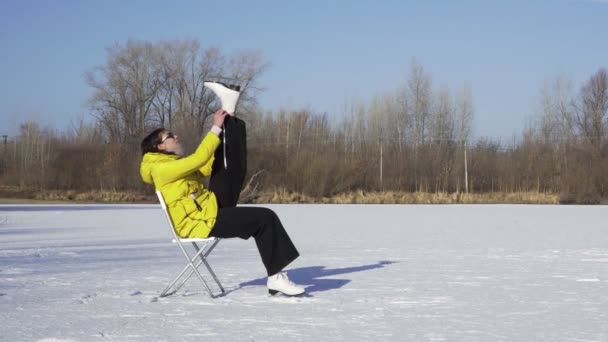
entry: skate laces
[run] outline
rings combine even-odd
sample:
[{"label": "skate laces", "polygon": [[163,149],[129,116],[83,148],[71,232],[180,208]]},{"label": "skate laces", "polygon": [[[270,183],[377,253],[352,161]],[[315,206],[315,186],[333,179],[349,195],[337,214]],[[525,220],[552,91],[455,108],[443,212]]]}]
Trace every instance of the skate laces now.
[{"label": "skate laces", "polygon": [[290,280],[285,272],[280,272],[278,277],[285,281],[286,283],[290,285],[295,286],[296,284]]},{"label": "skate laces", "polygon": [[223,143],[223,156],[224,168],[227,169],[227,165],[226,148],[226,127],[224,123],[223,128],[224,126]]}]

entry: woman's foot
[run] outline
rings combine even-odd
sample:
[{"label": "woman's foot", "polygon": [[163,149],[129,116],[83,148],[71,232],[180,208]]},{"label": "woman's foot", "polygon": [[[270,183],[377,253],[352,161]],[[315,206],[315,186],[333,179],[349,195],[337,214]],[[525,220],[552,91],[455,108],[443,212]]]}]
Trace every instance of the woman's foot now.
[{"label": "woman's foot", "polygon": [[268,277],[267,285],[269,294],[273,295],[279,292],[289,296],[294,296],[303,294],[306,291],[303,287],[296,284],[291,281],[284,272],[280,272],[276,274]]}]

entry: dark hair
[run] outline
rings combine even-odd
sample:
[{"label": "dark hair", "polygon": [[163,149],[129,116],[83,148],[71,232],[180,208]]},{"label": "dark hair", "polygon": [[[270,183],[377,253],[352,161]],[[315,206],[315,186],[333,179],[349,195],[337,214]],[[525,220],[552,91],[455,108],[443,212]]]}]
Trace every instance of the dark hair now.
[{"label": "dark hair", "polygon": [[162,127],[156,129],[149,134],[142,140],[141,145],[142,156],[149,152],[160,152],[157,146],[160,144],[162,138],[161,133],[167,130]]}]

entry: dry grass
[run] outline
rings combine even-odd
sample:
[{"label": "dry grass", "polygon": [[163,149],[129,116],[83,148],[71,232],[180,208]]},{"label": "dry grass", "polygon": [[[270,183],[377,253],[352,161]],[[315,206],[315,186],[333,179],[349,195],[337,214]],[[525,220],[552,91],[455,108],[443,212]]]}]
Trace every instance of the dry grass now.
[{"label": "dry grass", "polygon": [[0,203],[6,204],[25,203],[154,203],[157,201],[156,196],[152,193],[148,195],[135,192],[117,191],[96,191],[80,192],[68,190],[44,190],[22,189],[17,187],[7,186],[0,186]]},{"label": "dry grass", "polygon": [[459,193],[430,193],[414,192],[416,193],[390,191],[382,192],[370,192],[358,191],[340,194],[332,197],[315,198],[297,193],[289,192],[283,189],[280,189],[275,191],[263,193],[256,199],[255,203],[313,203],[336,204],[488,204],[503,203],[526,204],[559,204],[559,195],[554,194],[530,192],[512,193],[478,193],[471,194]]},{"label": "dry grass", "polygon": [[144,195],[133,192],[111,191],[90,191],[86,192],[64,191],[43,191],[36,193],[34,199],[38,200],[65,201],[72,201],[80,203],[100,202],[107,203],[122,203],[149,202],[155,200],[157,197]]},{"label": "dry grass", "polygon": [[[476,193],[472,194],[458,193],[427,193],[417,192],[413,193],[389,191],[383,192],[373,192],[357,191],[339,194],[332,197],[317,198],[298,193],[288,191],[283,188],[272,191],[261,192],[254,198],[253,203],[264,204],[293,203],[353,204],[486,204],[505,203],[528,204],[559,204],[560,197],[556,194],[531,192],[509,193]],[[0,203],[157,203],[154,193],[144,194],[135,192],[113,191],[93,191],[85,192],[50,190],[24,190],[16,187],[0,186]]]}]

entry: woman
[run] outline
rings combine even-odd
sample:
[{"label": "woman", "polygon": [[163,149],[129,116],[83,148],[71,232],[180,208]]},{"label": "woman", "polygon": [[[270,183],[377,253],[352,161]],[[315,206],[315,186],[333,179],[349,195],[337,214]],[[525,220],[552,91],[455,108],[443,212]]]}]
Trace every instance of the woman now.
[{"label": "woman", "polygon": [[[140,169],[140,173],[144,182],[154,185],[156,189],[162,192],[175,227],[179,236],[185,238],[204,238],[208,237],[254,239],[268,275],[267,286],[270,294],[280,292],[286,295],[299,295],[304,293],[304,288],[293,283],[282,270],[300,255],[299,254],[277,216],[271,209],[257,207],[236,207],[246,171],[246,130],[244,122],[220,109],[213,116],[213,126],[192,155],[185,156],[177,135],[163,128],[157,129],[144,138],[141,144],[143,158]],[[202,179],[210,175],[209,190],[204,187]]]}]

